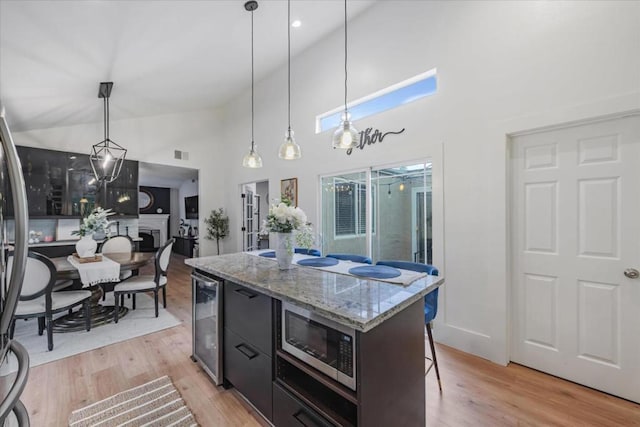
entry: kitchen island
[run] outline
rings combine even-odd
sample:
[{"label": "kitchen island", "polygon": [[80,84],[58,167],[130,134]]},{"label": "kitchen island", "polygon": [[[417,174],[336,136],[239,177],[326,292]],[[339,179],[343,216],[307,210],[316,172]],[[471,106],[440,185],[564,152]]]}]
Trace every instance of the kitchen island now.
[{"label": "kitchen island", "polygon": [[[223,347],[221,356],[224,362],[222,371],[225,384],[233,386],[275,426],[303,425],[404,426],[421,426],[425,425],[424,340],[423,297],[444,282],[443,277],[425,276],[406,286],[294,265],[290,270],[279,270],[276,261],[249,254],[238,253],[226,255],[185,260],[198,274],[208,276],[222,284],[223,312],[218,315],[222,321]],[[297,307],[354,331],[355,338],[353,362],[355,384],[347,386],[283,349],[283,308],[291,305]]]}]

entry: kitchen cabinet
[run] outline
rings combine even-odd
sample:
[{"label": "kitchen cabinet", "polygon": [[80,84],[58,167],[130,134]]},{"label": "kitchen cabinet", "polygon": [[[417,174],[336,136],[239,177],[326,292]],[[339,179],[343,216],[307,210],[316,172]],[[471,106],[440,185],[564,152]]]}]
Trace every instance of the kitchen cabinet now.
[{"label": "kitchen cabinet", "polygon": [[173,246],[173,252],[180,254],[189,258],[192,258],[193,256],[195,244],[197,243],[198,237],[192,237],[172,236],[175,238],[175,242]]},{"label": "kitchen cabinet", "polygon": [[[29,217],[34,218],[57,217],[84,217],[97,206],[111,209],[120,216],[138,216],[138,161],[125,160],[119,177],[114,182],[98,187],[95,181],[88,154],[66,152],[19,146],[16,150],[21,161],[27,196]],[[5,188],[7,195],[6,217],[13,217],[12,199],[9,189]]]},{"label": "kitchen cabinet", "polygon": [[[225,278],[224,301],[224,378],[226,383],[234,386],[276,427],[300,426],[425,426],[424,327],[424,296],[444,283],[444,277],[429,276],[417,280],[408,287],[299,266],[280,271],[272,260],[245,253],[237,253],[211,257],[194,258],[184,261],[197,270]],[[319,316],[355,330],[355,353],[356,389],[352,389],[308,363],[308,358],[301,358],[283,348],[283,323],[282,308],[285,303],[307,309]],[[315,345],[306,347],[311,355],[327,341],[319,331],[305,335],[304,340],[315,340]],[[363,307],[376,307],[376,310],[363,310]]]},{"label": "kitchen cabinet", "polygon": [[272,420],[272,298],[250,289],[226,280],[224,290],[224,378],[236,388],[268,419]]},{"label": "kitchen cabinet", "polygon": [[[52,217],[69,216],[82,217],[89,213],[96,205],[96,185],[92,181],[93,175],[87,154],[73,153],[27,147],[16,147],[21,161],[27,194],[29,217]],[[8,205],[8,217],[13,216],[13,207]]]},{"label": "kitchen cabinet", "polygon": [[104,206],[112,209],[117,215],[128,216],[138,216],[138,161],[124,160],[123,164],[118,178],[111,183],[106,183],[98,190],[100,200]]},{"label": "kitchen cabinet", "polygon": [[273,405],[274,425],[278,427],[299,427],[302,425],[312,427],[333,427],[334,425],[325,419],[298,399],[288,392],[285,389],[279,382],[273,382]]}]

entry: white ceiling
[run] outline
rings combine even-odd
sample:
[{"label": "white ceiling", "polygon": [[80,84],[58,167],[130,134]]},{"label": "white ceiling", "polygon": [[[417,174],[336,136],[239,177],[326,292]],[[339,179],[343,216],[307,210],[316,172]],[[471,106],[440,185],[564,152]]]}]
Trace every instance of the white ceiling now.
[{"label": "white ceiling", "polygon": [[[56,1],[0,0],[0,100],[13,131],[38,129],[102,121],[102,101],[97,97],[99,81],[114,81],[110,102],[111,120],[220,107],[250,84],[250,13],[244,9],[244,1],[203,0]],[[287,18],[287,2],[282,0],[262,0],[254,14],[256,80],[260,80],[286,62]],[[302,51],[332,31],[341,31],[344,17],[342,0],[293,0],[291,4],[292,20],[301,19],[302,27],[292,30],[292,54]],[[349,19],[373,4],[374,0],[348,0]]]}]

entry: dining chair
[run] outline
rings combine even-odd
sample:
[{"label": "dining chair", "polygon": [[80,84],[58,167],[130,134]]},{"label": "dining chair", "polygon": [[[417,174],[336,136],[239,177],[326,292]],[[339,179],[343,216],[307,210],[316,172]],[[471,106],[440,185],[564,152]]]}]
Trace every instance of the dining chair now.
[{"label": "dining chair", "polygon": [[156,252],[155,259],[155,275],[149,275],[135,276],[128,280],[115,285],[114,290],[114,298],[115,302],[114,319],[115,323],[118,323],[119,305],[124,305],[124,294],[133,294],[135,298],[136,293],[154,291],[155,313],[155,317],[159,316],[158,297],[158,292],[162,289],[163,307],[166,308],[166,297],[167,271],[170,260],[172,247],[175,241],[175,237],[168,241]]},{"label": "dining chair", "polygon": [[[431,367],[435,367],[436,374],[440,391],[442,391],[441,382],[437,361],[434,343],[432,333],[432,322],[436,316],[438,303],[438,287],[424,296],[424,305],[425,325],[428,336],[430,346],[433,359],[425,358],[432,361],[424,375],[430,371]],[[405,261],[381,260],[376,263],[376,265],[382,265],[407,270],[426,273],[435,276],[439,274],[438,269],[432,265]]]},{"label": "dining chair", "polygon": [[[15,329],[15,320],[20,319],[38,318],[38,335],[42,335],[45,329],[47,330],[48,350],[53,350],[53,315],[70,309],[81,304],[84,310],[85,326],[88,332],[91,328],[90,303],[91,291],[85,290],[53,292],[56,281],[56,267],[49,258],[41,254],[29,251],[22,289],[11,327],[10,335],[12,339]],[[13,251],[7,257],[7,275],[10,275],[13,263]]]},{"label": "dining chair", "polygon": [[[99,252],[105,255],[112,253],[132,253],[134,245],[132,239],[128,236],[114,236],[102,242]],[[102,283],[101,286],[103,293],[102,301],[104,301],[106,297],[106,293],[113,287],[113,283]],[[129,270],[121,272],[119,277],[121,281],[129,278],[133,275],[133,271]]]},{"label": "dining chair", "polygon": [[372,264],[371,258],[366,256],[354,254],[342,253],[334,253],[330,254],[327,254],[326,257],[336,258],[336,259],[349,261],[361,263]]},{"label": "dining chair", "polygon": [[321,252],[317,249],[298,248],[294,248],[294,253],[320,257],[321,256]]}]

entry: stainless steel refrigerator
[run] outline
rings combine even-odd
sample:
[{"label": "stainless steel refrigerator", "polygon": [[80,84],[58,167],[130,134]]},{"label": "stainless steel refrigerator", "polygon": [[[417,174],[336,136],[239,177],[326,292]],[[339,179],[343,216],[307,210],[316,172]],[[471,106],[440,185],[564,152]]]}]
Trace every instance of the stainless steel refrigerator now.
[{"label": "stainless steel refrigerator", "polygon": [[[0,108],[0,280],[0,426],[16,425],[21,426],[29,426],[28,412],[19,400],[27,381],[29,366],[29,357],[25,348],[18,342],[9,338],[9,331],[21,291],[26,264],[28,235],[28,215],[25,185],[19,158],[3,113]],[[6,238],[6,215],[8,202],[13,206],[13,221],[15,221],[15,236],[10,248]],[[13,265],[10,277],[6,277],[6,252],[10,249],[14,250]]]}]

